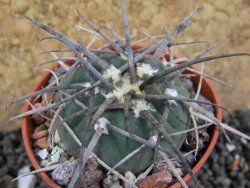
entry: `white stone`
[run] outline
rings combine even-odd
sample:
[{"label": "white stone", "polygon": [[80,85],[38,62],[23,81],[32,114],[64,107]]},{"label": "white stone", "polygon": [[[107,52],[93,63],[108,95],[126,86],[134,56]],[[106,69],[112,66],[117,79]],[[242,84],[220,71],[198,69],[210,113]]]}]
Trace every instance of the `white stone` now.
[{"label": "white stone", "polygon": [[77,165],[78,164],[77,161],[73,160],[75,161],[66,161],[61,165],[56,168],[52,173],[51,175],[53,180],[59,184],[62,185],[68,185],[68,183],[69,183]]},{"label": "white stone", "polygon": [[40,163],[41,166],[43,167],[47,166],[48,162],[48,160],[42,160]]},{"label": "white stone", "polygon": [[51,155],[54,155],[56,153],[61,153],[65,151],[57,145],[57,146],[54,147],[51,152]]},{"label": "white stone", "polygon": [[243,138],[242,136],[241,139],[240,139],[243,144],[246,145],[248,141],[246,140],[248,139]]},{"label": "white stone", "polygon": [[[34,174],[30,174],[32,175],[25,176],[19,179],[18,180],[18,186],[16,187],[21,188],[34,188],[36,183],[36,176]],[[25,174],[31,172],[29,166],[25,166],[18,171],[18,176],[20,176]]]},{"label": "white stone", "polygon": [[234,151],[236,148],[236,146],[232,144],[228,144],[227,142],[226,147],[229,152],[230,152]]},{"label": "white stone", "polygon": [[57,152],[55,154],[51,156],[51,161],[56,162],[58,162],[60,158],[60,154],[61,153]]},{"label": "white stone", "polygon": [[60,160],[60,154],[64,152],[64,150],[58,146],[56,146],[52,149],[51,154],[51,156],[50,161],[45,165],[48,166],[49,166],[56,163]]},{"label": "white stone", "polygon": [[47,158],[48,154],[48,153],[47,149],[41,149],[43,150],[39,150],[37,153],[37,155],[41,158],[39,159],[45,160]]}]

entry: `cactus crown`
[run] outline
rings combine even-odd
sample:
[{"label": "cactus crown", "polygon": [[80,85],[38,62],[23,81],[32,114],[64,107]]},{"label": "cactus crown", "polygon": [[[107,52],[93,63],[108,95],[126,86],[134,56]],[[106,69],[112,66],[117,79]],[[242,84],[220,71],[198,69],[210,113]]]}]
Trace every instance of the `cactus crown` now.
[{"label": "cactus crown", "polygon": [[[54,115],[50,130],[51,139],[57,131],[63,144],[71,155],[79,159],[79,168],[83,169],[89,158],[94,155],[98,160],[107,165],[107,169],[113,173],[119,173],[122,177],[128,170],[137,175],[142,173],[160,158],[166,160],[170,157],[178,158],[186,170],[191,176],[195,184],[198,185],[197,180],[187,162],[180,151],[181,146],[186,138],[186,129],[191,128],[198,118],[210,123],[221,124],[214,115],[206,111],[200,103],[213,106],[217,106],[208,102],[199,100],[190,94],[179,77],[187,67],[199,63],[208,62],[215,59],[248,54],[231,54],[203,57],[214,45],[208,47],[191,60],[184,58],[174,58],[171,47],[176,44],[172,42],[174,37],[185,29],[192,18],[201,8],[196,9],[186,16],[173,31],[168,34],[164,34],[162,39],[145,48],[133,49],[123,0],[121,2],[122,17],[124,28],[124,39],[121,39],[115,31],[109,28],[116,40],[114,41],[104,34],[90,21],[78,12],[81,19],[93,29],[92,33],[108,43],[96,49],[89,49],[88,45],[84,44],[80,37],[78,42],[31,18],[27,17],[34,24],[51,34],[53,39],[60,41],[69,47],[69,51],[75,55],[65,60],[71,60],[71,67],[67,61],[63,62],[57,59],[61,66],[55,70],[46,88],[13,101],[12,104],[28,98],[46,93],[56,92],[52,103],[38,112],[53,111]],[[29,112],[18,117],[38,113],[34,109]],[[179,44],[201,43],[205,41],[195,41],[193,42],[184,42]],[[169,49],[169,55],[163,55],[165,47]],[[191,71],[204,77],[203,73],[198,73],[191,69]],[[46,53],[61,52],[51,50]],[[78,169],[78,177],[83,176]],[[197,134],[197,127],[193,131]],[[53,147],[53,138],[50,143]],[[184,187],[184,182],[179,180]],[[136,182],[131,183],[134,187]],[[150,37],[154,42],[154,37]],[[71,180],[71,185],[75,183]],[[195,138],[198,139],[198,133]]]}]

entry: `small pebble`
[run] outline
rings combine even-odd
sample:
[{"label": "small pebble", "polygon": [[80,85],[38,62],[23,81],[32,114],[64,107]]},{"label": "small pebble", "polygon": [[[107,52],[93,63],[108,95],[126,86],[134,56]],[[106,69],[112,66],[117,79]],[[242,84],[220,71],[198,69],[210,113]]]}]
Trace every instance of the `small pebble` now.
[{"label": "small pebble", "polygon": [[47,126],[46,128],[45,123],[44,123],[40,125],[35,127],[34,133],[35,132],[39,132],[43,130],[47,130]]},{"label": "small pebble", "polygon": [[52,166],[50,165],[55,164],[59,162],[60,158],[62,153],[64,153],[64,150],[58,146],[55,146],[52,150],[50,154],[51,154],[49,162],[45,165],[48,166]]},{"label": "small pebble", "polygon": [[43,161],[39,161],[41,162],[39,163],[41,167],[46,167],[47,163],[48,165],[48,160],[41,160]]},{"label": "small pebble", "polygon": [[[18,180],[18,188],[34,188],[35,186],[36,180],[36,176],[33,174],[26,176],[19,179]],[[22,175],[30,172],[30,167],[28,166],[26,166],[22,168],[18,171],[18,176],[21,176]]]},{"label": "small pebble", "polygon": [[49,147],[49,144],[47,138],[48,137],[45,137],[41,138],[35,141],[34,144],[33,144],[35,148],[46,149],[50,148]]},{"label": "small pebble", "polygon": [[37,140],[41,138],[49,136],[48,135],[48,130],[43,130],[35,132],[31,135],[31,137],[33,140]]},{"label": "small pebble", "polygon": [[77,161],[73,160],[75,161],[67,161],[65,162],[54,170],[53,171],[51,175],[53,180],[59,184],[60,185],[68,185],[74,172],[77,165]]},{"label": "small pebble", "polygon": [[230,152],[234,151],[236,148],[236,146],[232,144],[228,144],[227,142],[226,147],[229,152]]},{"label": "small pebble", "polygon": [[[32,118],[35,122],[38,126],[39,125],[42,124],[45,120],[45,119],[42,115],[38,114],[35,114]],[[35,102],[34,107],[38,109],[44,107],[41,103],[36,103]]]},{"label": "small pebble", "polygon": [[172,176],[169,172],[165,171],[163,171],[161,172],[155,173],[151,175],[146,177],[139,182],[138,185],[139,188],[165,188],[169,186],[172,181]]},{"label": "small pebble", "polygon": [[48,152],[47,149],[42,149],[41,151],[40,149],[37,153],[37,157],[38,155],[41,160],[47,159],[45,158],[48,156]]},{"label": "small pebble", "polygon": [[237,154],[236,154],[233,161],[231,162],[228,168],[230,171],[234,171],[238,169],[240,161],[240,156]]},{"label": "small pebble", "polygon": [[100,182],[103,177],[103,172],[100,167],[100,166],[97,161],[91,158],[87,161],[87,162],[84,173],[83,173],[86,185],[88,186],[92,186],[93,185]]}]

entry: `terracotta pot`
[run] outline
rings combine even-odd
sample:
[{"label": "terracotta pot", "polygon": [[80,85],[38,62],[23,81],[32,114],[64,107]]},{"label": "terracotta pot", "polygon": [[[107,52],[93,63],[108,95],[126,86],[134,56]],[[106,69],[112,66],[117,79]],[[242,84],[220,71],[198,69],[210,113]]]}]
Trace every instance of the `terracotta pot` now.
[{"label": "terracotta pot", "polygon": [[[22,118],[22,135],[25,149],[30,160],[32,164],[35,169],[40,169],[41,167],[36,159],[32,145],[31,135],[33,132],[35,126],[31,120],[30,116]],[[211,135],[210,143],[204,154],[201,158],[192,169],[194,174],[197,174],[200,169],[207,159],[211,153],[216,143],[219,134],[219,130],[218,126],[211,126],[209,131]],[[218,96],[214,90],[208,79],[204,78],[203,79],[201,91],[201,94],[212,102],[218,105],[220,104]],[[34,87],[32,91],[39,91],[42,87],[46,85],[51,76],[52,73],[46,72]],[[52,180],[45,172],[41,172],[40,175],[45,183],[50,187],[57,188],[61,187]],[[220,108],[216,108],[215,113],[216,117],[220,120],[222,120],[222,112]],[[199,76],[191,77],[194,84],[195,88],[197,88],[199,81]],[[190,175],[186,174],[183,178],[186,183],[189,184],[191,180]],[[177,182],[170,186],[170,188],[180,188],[181,186],[179,182]],[[28,103],[25,103],[24,108],[25,112],[30,110],[30,107]],[[136,45],[132,48],[136,50],[141,48],[145,46]],[[69,64],[73,64],[73,61],[66,61],[65,63]],[[31,104],[35,98],[34,97],[30,99]],[[58,66],[55,66],[51,69],[54,69]],[[165,56],[168,58],[168,55]],[[178,56],[173,57],[177,58]]]}]

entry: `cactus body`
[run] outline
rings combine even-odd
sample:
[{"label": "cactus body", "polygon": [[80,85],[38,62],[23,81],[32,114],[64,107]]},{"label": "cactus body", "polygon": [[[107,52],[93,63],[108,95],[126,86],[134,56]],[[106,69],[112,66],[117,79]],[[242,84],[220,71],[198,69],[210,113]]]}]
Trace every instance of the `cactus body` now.
[{"label": "cactus body", "polygon": [[[141,144],[125,137],[110,130],[108,135],[102,135],[94,151],[105,163],[112,167],[128,154],[140,146]],[[144,147],[145,148],[116,169],[121,173],[128,171],[138,174],[147,168],[153,162],[154,156],[154,148]],[[178,102],[170,104],[172,110],[168,114],[167,122],[164,122],[164,127],[168,133],[172,133],[185,130],[187,126],[182,122],[187,122],[188,118],[188,113],[184,106],[181,103]],[[134,134],[148,140],[152,136],[158,134],[153,124],[142,117],[135,117],[134,113],[130,108],[129,113],[129,119],[131,124],[130,131]],[[76,157],[79,155],[80,147],[69,134],[67,130],[61,126],[59,127],[58,132],[63,143],[69,153]],[[84,140],[86,128],[86,123],[90,117],[82,115],[71,120],[67,121],[68,124],[80,140]],[[64,81],[65,84],[84,83],[89,82],[89,73],[83,65],[79,65],[76,70],[71,73]],[[125,130],[125,126],[124,113],[122,109],[117,109],[113,110],[107,110],[103,113],[102,117],[106,118],[111,124]],[[117,68],[119,68],[127,62],[127,60],[122,59],[118,54],[110,52],[99,52],[95,54]],[[162,79],[146,87],[142,92],[146,94],[164,93],[167,86],[164,82],[165,77]],[[78,111],[83,110],[73,101],[71,101],[66,103],[64,108],[60,115],[64,118]],[[99,106],[106,100],[105,95],[107,92],[103,86],[98,87],[99,92],[95,94],[94,102],[94,106]],[[152,105],[156,109],[152,112],[159,120],[164,111],[166,104],[162,102],[152,101]],[[176,79],[173,85],[175,90],[182,96],[189,97],[188,93],[180,80]],[[153,63],[152,64],[148,58],[141,61],[137,65],[141,63],[149,64],[160,71],[167,68],[159,61]],[[90,97],[88,92],[76,98],[87,106],[89,106]],[[177,146],[180,148],[185,140],[185,135],[180,135],[172,137]],[[171,147],[162,138],[160,141],[160,145],[170,153],[172,152]],[[89,128],[91,133],[88,142],[91,139],[95,131],[93,127]],[[87,58],[90,63],[92,61]],[[116,85],[120,84],[118,81]],[[144,79],[144,77],[139,79]]]}]

